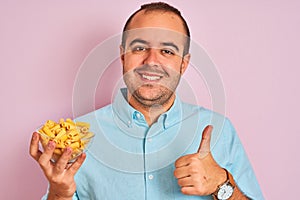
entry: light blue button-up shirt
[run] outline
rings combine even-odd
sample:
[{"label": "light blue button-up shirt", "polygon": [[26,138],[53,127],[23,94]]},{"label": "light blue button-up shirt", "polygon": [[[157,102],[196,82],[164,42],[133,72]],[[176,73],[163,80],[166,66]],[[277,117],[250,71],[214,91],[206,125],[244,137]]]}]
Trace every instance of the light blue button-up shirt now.
[{"label": "light blue button-up shirt", "polygon": [[182,194],[173,173],[175,169],[174,162],[181,156],[197,152],[204,128],[210,124],[214,126],[211,142],[211,149],[213,157],[220,166],[227,169],[233,176],[240,190],[251,199],[260,200],[264,199],[254,173],[240,141],[233,127],[227,118],[201,107],[184,103],[177,97],[171,108],[159,117],[156,123],[149,127],[142,113],[131,107],[126,100],[126,90],[122,89],[116,96],[112,104],[81,117],[76,120],[91,123],[91,129],[96,135],[87,153],[87,158],[75,176],[77,191],[72,199],[76,200],[154,200],[213,199],[212,196],[191,196]]}]

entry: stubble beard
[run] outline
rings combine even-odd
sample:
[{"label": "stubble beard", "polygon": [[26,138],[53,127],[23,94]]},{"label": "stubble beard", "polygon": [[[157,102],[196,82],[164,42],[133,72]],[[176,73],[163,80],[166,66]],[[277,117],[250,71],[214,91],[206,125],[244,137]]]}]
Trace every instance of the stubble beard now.
[{"label": "stubble beard", "polygon": [[147,108],[160,107],[168,103],[173,95],[174,95],[174,91],[171,90],[163,86],[160,86],[155,93],[157,93],[155,95],[151,94],[151,97],[143,95],[143,90],[147,88],[151,89],[156,86],[154,86],[150,84],[146,84],[136,90],[132,93],[133,98],[137,101],[145,108]]},{"label": "stubble beard", "polygon": [[170,102],[175,94],[175,92],[180,80],[180,75],[177,75],[168,86],[160,84],[145,84],[138,86],[134,86],[134,83],[130,83],[126,81],[125,81],[132,99],[133,97],[135,101],[136,101],[143,107],[147,109],[149,109],[166,105]]}]

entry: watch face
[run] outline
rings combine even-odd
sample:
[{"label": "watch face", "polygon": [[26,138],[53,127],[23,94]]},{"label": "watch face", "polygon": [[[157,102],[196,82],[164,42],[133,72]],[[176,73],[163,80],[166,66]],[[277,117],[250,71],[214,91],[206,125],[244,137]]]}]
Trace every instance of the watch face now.
[{"label": "watch face", "polygon": [[217,198],[220,200],[225,200],[229,199],[232,196],[233,192],[233,187],[230,185],[224,184],[226,185],[222,185],[219,190],[217,194]]}]

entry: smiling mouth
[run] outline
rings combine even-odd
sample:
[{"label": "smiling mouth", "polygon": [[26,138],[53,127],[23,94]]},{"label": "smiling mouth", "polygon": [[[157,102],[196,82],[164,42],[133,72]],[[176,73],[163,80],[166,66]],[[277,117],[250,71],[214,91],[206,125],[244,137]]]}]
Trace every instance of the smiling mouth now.
[{"label": "smiling mouth", "polygon": [[146,66],[143,66],[134,70],[135,73],[139,75],[141,80],[144,82],[157,82],[161,80],[165,77],[168,77],[168,74],[164,71],[161,69],[156,69],[153,67],[147,65],[148,66],[144,65]]},{"label": "smiling mouth", "polygon": [[161,79],[162,77],[163,76],[154,75],[144,74],[140,74],[142,78],[147,80],[150,81],[156,81]]}]

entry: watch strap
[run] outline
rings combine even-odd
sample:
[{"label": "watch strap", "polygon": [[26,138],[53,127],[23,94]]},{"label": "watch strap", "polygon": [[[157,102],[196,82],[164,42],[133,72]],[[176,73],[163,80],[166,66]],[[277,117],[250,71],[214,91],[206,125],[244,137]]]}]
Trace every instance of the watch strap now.
[{"label": "watch strap", "polygon": [[216,191],[212,193],[212,197],[213,195],[214,199],[218,199],[217,197],[218,191],[221,189],[219,188],[225,184],[230,184],[232,187],[234,189],[236,185],[233,177],[228,171],[227,169],[223,168],[225,170],[226,174],[226,178],[225,182],[224,182],[217,187]]},{"label": "watch strap", "polygon": [[225,172],[226,171],[229,182],[234,189],[236,185],[236,184],[232,175],[224,168]]}]

